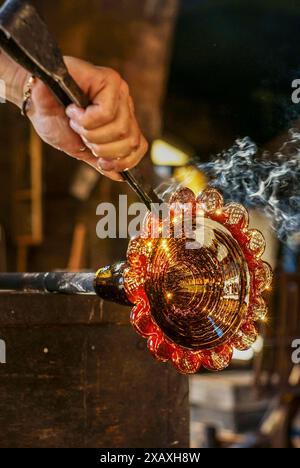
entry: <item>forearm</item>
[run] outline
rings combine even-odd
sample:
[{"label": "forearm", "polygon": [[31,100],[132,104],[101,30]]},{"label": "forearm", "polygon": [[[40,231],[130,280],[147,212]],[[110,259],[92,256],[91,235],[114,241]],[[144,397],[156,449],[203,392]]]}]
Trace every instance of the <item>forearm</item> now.
[{"label": "forearm", "polygon": [[24,87],[29,75],[28,72],[11,59],[0,49],[0,78],[5,84],[5,86],[0,86],[1,92],[6,95],[1,95],[1,98],[13,103],[19,107],[21,107],[23,99]]}]

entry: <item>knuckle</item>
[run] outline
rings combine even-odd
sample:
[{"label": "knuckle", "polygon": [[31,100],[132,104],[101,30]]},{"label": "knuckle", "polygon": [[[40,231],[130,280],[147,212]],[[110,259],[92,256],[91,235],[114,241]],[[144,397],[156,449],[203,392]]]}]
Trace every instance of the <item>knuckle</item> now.
[{"label": "knuckle", "polygon": [[143,136],[143,139],[141,147],[142,150],[145,154],[148,151],[149,147],[149,145],[145,138]]},{"label": "knuckle", "polygon": [[82,131],[87,131],[91,129],[93,124],[93,120],[90,116],[86,115],[80,117],[78,121],[78,122],[82,129]]},{"label": "knuckle", "polygon": [[119,172],[121,171],[125,171],[123,170],[128,169],[128,161],[127,163],[125,158],[124,160],[117,161],[115,166],[117,171]]},{"label": "knuckle", "polygon": [[109,123],[114,119],[115,115],[114,109],[111,106],[106,108],[101,112],[102,116],[102,121],[105,123]]},{"label": "knuckle", "polygon": [[135,135],[130,138],[130,147],[133,149],[137,149],[139,147],[140,141],[139,135]]},{"label": "knuckle", "polygon": [[125,80],[121,79],[121,83],[120,88],[121,92],[125,95],[128,95],[129,97],[129,86]]},{"label": "knuckle", "polygon": [[122,122],[122,124],[120,124],[119,133],[120,137],[123,138],[128,136],[129,134],[129,127],[128,122]]},{"label": "knuckle", "polygon": [[126,146],[128,145],[125,146],[121,149],[120,150],[118,154],[118,157],[122,158],[126,158],[129,155],[130,151],[128,147]]},{"label": "knuckle", "polygon": [[106,70],[106,77],[108,81],[114,80],[116,82],[121,82],[122,80],[122,79],[119,73],[115,70],[113,68],[107,67]]},{"label": "knuckle", "polygon": [[135,105],[132,97],[129,94],[129,105],[132,115],[136,114],[135,113]]}]

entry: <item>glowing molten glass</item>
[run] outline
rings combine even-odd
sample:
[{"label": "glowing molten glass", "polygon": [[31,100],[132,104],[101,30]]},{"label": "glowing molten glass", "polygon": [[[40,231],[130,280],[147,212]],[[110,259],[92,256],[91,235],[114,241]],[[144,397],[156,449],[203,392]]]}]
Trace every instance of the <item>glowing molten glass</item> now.
[{"label": "glowing molten glass", "polygon": [[[167,238],[151,238],[151,227],[155,221],[152,214],[146,219],[143,234],[130,242],[127,255],[129,266],[124,274],[125,286],[130,301],[135,304],[131,314],[131,323],[141,335],[148,338],[148,347],[155,357],[163,361],[171,360],[179,372],[190,373],[198,371],[201,365],[210,370],[220,370],[228,366],[232,357],[233,348],[244,350],[250,347],[257,338],[257,330],[254,322],[265,318],[267,310],[260,293],[270,285],[273,276],[269,265],[260,259],[265,247],[265,240],[259,231],[248,229],[248,212],[244,207],[236,203],[224,204],[221,194],[216,189],[208,188],[195,199],[194,194],[188,189],[180,189],[172,198],[171,203],[180,203],[183,208],[188,207],[193,217],[193,227],[197,226],[197,248],[187,248],[187,240],[186,232],[179,237],[174,235],[175,225],[183,220],[171,216],[171,235]],[[203,215],[196,225],[195,217],[199,214],[199,207]],[[160,225],[161,231],[164,220]]]}]

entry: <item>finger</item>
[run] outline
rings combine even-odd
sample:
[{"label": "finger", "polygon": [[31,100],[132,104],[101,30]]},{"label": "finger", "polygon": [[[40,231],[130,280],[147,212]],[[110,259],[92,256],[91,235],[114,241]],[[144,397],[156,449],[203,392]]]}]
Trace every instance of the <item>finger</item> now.
[{"label": "finger", "polygon": [[87,148],[85,152],[77,151],[79,152],[73,152],[70,156],[82,161],[88,164],[103,175],[115,181],[124,181],[124,179],[123,178],[119,172],[109,171],[105,171],[101,169],[98,163],[98,158],[93,155]]},{"label": "finger", "polygon": [[130,111],[133,118],[135,117],[135,107],[134,102],[131,96],[129,94],[128,98],[128,102]]},{"label": "finger", "polygon": [[119,172],[111,171],[103,171],[98,169],[100,173],[114,181],[119,182],[125,182],[123,177],[122,176]]},{"label": "finger", "polygon": [[131,112],[129,107],[128,98],[123,95],[120,98],[120,103],[116,118],[113,122],[103,126],[97,128],[92,130],[87,130],[82,127],[78,126],[73,120],[70,120],[70,125],[73,130],[80,135],[86,139],[89,143],[98,145],[110,143],[122,140],[129,136],[131,124]]},{"label": "finger", "polygon": [[[51,142],[49,140],[49,134],[43,134],[42,136],[45,141],[49,141],[51,145],[60,150],[71,156],[80,158],[82,152],[80,150],[85,146],[82,140],[79,135],[72,130],[69,125],[67,119],[62,119],[58,115],[53,118],[52,125],[56,125],[59,130],[54,136],[51,132]],[[55,140],[55,135],[58,137]],[[91,156],[93,154],[90,152]]]},{"label": "finger", "polygon": [[[136,122],[131,121],[131,127],[129,136],[123,140],[115,141],[111,143],[96,145],[92,144],[88,141],[87,143],[95,156],[110,160],[113,159],[123,158],[131,154],[131,152],[135,150],[139,147],[140,143],[141,134]],[[86,141],[85,139],[82,140]]]},{"label": "finger", "polygon": [[134,167],[142,160],[146,153],[148,149],[148,144],[144,138],[143,136],[140,146],[135,150],[128,156],[127,157],[120,160],[115,161],[115,171],[119,172],[131,169]]},{"label": "finger", "polygon": [[120,97],[120,92],[125,92],[126,86],[117,73],[111,75],[104,85],[92,100],[92,104],[85,109],[82,109],[73,104],[66,109],[66,113],[68,117],[80,126],[88,130],[92,130],[112,122],[115,118],[118,110]]},{"label": "finger", "polygon": [[147,151],[148,145],[143,136],[141,143],[137,149],[132,151],[128,156],[119,160],[107,160],[100,158],[98,162],[99,167],[103,170],[107,171],[111,171],[120,172],[131,168],[138,164],[143,157]]}]

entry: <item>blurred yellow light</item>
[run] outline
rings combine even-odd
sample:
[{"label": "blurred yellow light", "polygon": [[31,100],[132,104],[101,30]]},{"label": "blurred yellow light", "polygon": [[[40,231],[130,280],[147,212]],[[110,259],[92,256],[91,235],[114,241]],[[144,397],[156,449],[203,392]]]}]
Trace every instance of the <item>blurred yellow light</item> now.
[{"label": "blurred yellow light", "polygon": [[197,194],[205,188],[207,184],[207,180],[205,174],[195,167],[191,166],[181,167],[176,169],[174,173],[174,179],[182,185],[189,188],[196,194]]},{"label": "blurred yellow light", "polygon": [[262,337],[262,336],[259,335],[257,338],[257,339],[253,345],[252,344],[252,349],[257,353],[261,352],[263,348],[264,341]]},{"label": "blurred yellow light", "polygon": [[182,166],[188,163],[190,157],[186,153],[175,147],[165,141],[158,139],[153,142],[151,152],[151,157],[152,161],[155,165],[166,166]]},{"label": "blurred yellow light", "polygon": [[244,361],[249,361],[253,358],[254,354],[254,352],[252,348],[247,349],[249,350],[242,351],[235,349],[234,348],[233,356],[233,360]]},{"label": "blurred yellow light", "polygon": [[243,361],[247,361],[251,360],[254,356],[254,353],[258,353],[262,351],[263,345],[264,342],[262,337],[258,335],[258,337],[254,344],[248,350],[242,351],[241,351],[234,349],[233,355],[233,359],[236,360]]}]

